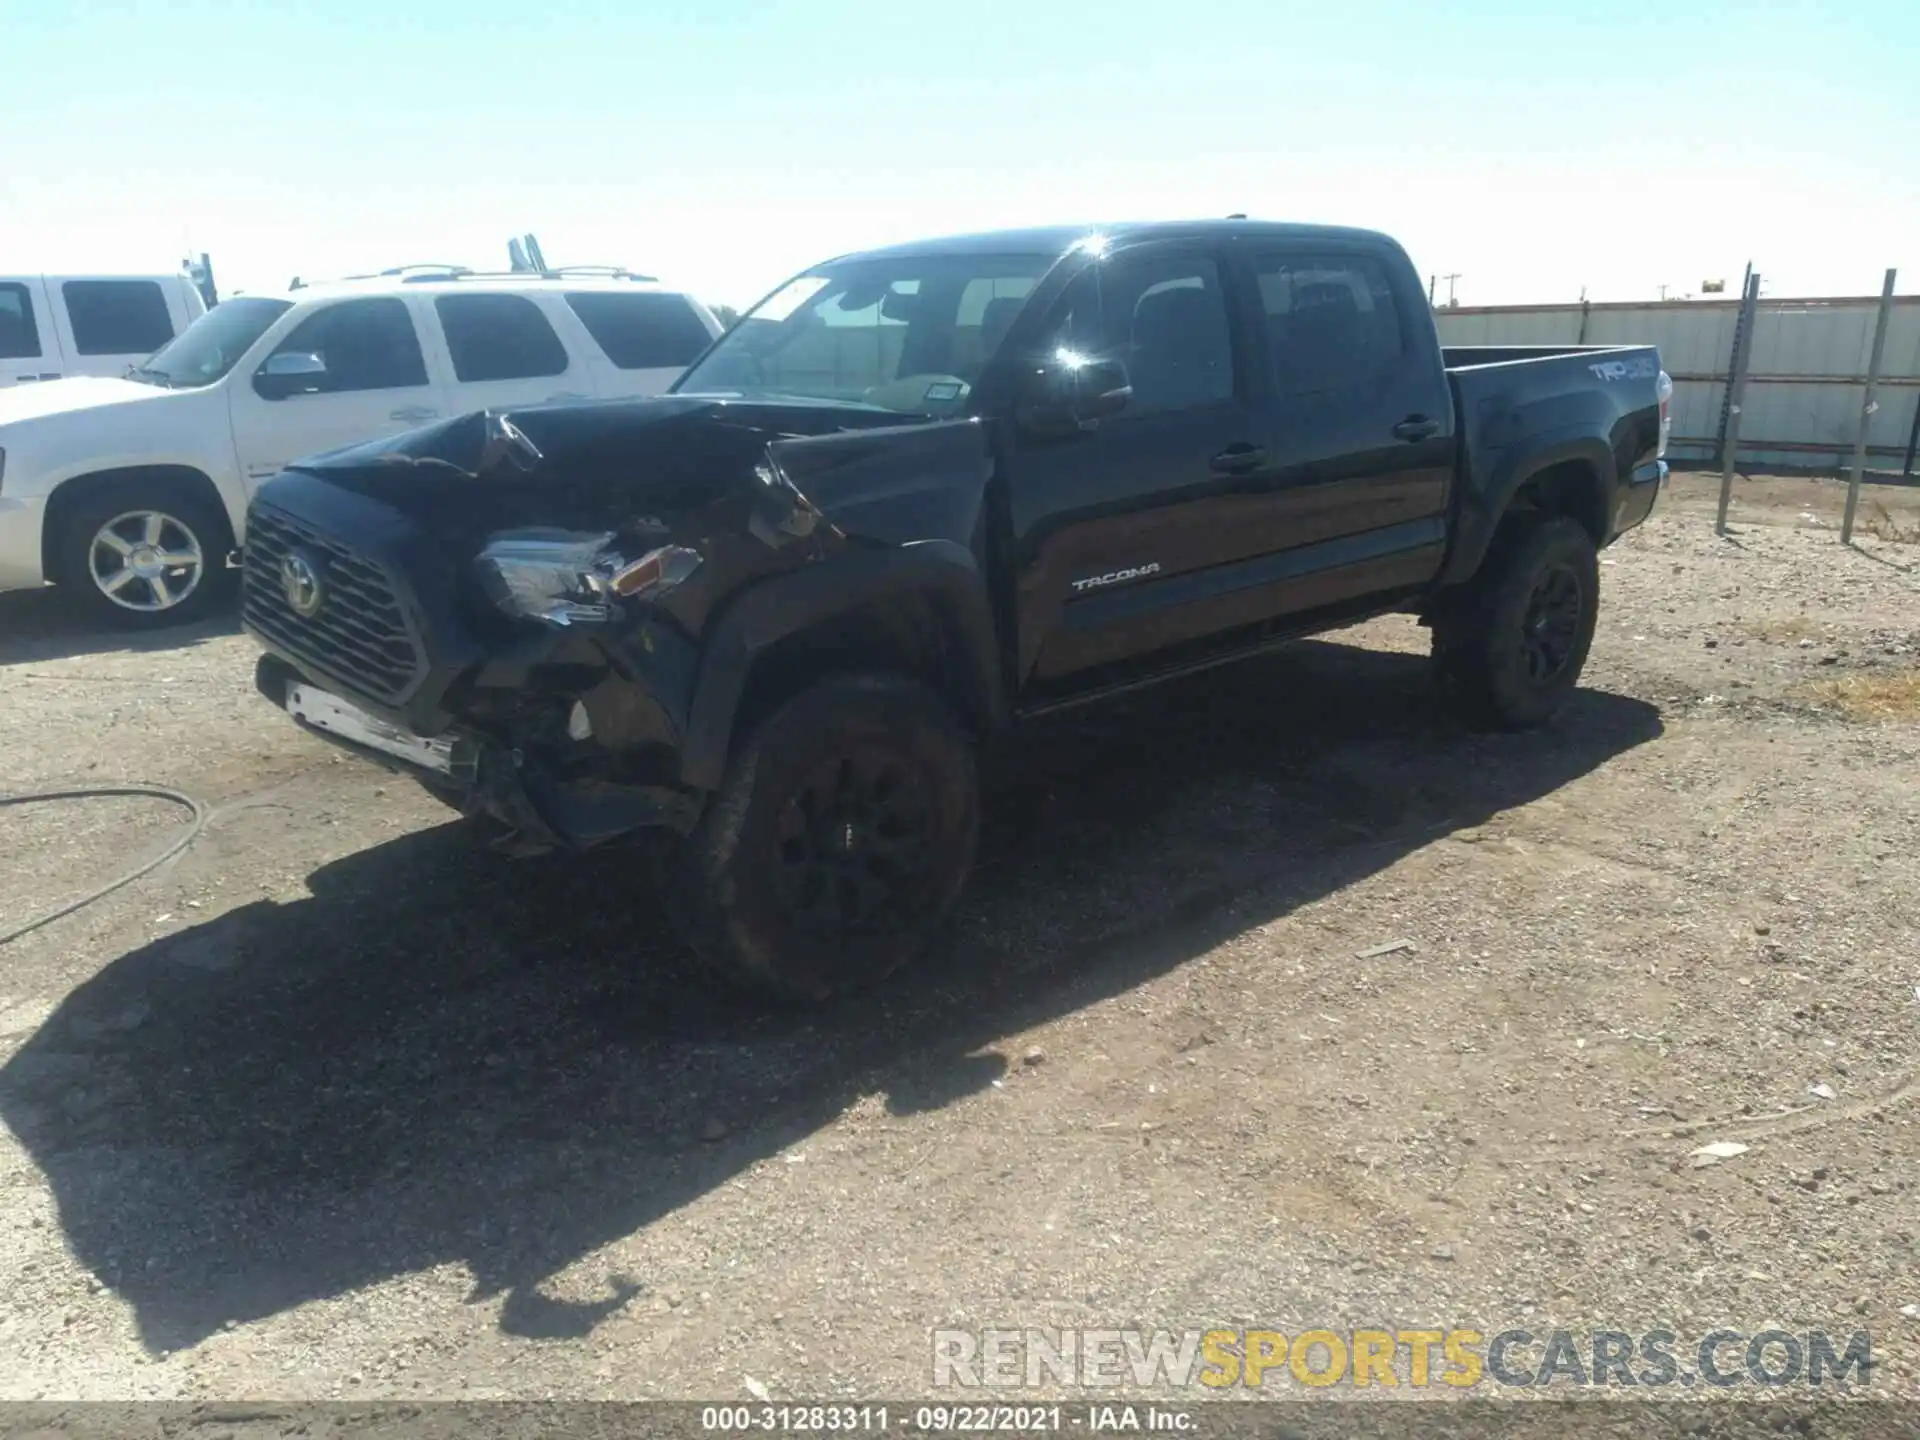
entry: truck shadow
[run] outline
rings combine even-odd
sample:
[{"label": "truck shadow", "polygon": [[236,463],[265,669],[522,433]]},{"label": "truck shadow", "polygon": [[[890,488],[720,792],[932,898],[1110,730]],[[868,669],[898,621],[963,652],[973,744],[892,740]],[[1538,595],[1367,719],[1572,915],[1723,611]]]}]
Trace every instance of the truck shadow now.
[{"label": "truck shadow", "polygon": [[70,657],[119,652],[158,652],[190,647],[215,638],[240,633],[237,605],[196,624],[147,632],[119,631],[102,626],[91,610],[73,596],[54,586],[37,590],[0,593],[0,666],[57,660]]},{"label": "truck shadow", "polygon": [[1517,737],[1470,737],[1433,719],[1420,658],[1319,643],[1035,731],[995,773],[982,869],[954,927],[925,965],[875,995],[806,1014],[763,1014],[715,996],[692,960],[664,938],[635,856],[515,864],[473,851],[455,825],[402,837],[320,869],[308,900],[245,907],[121,957],[76,991],[0,1072],[0,1113],[50,1181],[73,1254],[132,1306],[151,1351],[186,1348],[220,1328],[454,1261],[473,1274],[472,1302],[498,1296],[507,1332],[549,1338],[581,1335],[648,1286],[646,1277],[607,1276],[599,1301],[556,1300],[544,1282],[583,1257],[672,1213],[878,1094],[897,1115],[932,1110],[987,1086],[1007,1065],[995,1042],[1154,979],[1237,933],[1347,886],[1450,832],[1547,794],[1660,733],[1652,706],[1585,690],[1552,730]]}]

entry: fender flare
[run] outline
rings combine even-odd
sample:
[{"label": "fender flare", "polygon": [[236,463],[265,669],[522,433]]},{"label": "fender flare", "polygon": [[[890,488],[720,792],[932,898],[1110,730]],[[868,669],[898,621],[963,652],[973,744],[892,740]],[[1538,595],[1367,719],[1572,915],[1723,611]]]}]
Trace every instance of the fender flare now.
[{"label": "fender flare", "polygon": [[865,604],[909,594],[932,597],[957,638],[966,663],[965,681],[983,727],[996,730],[1006,722],[1006,704],[998,638],[983,574],[969,549],[950,540],[927,540],[896,547],[848,549],[760,582],[731,604],[708,634],[688,716],[679,762],[682,783],[709,792],[722,784],[739,705],[754,664],[771,646],[794,634]]},{"label": "fender flare", "polygon": [[[1588,466],[1597,478],[1603,531],[1610,531],[1617,508],[1619,486],[1615,456],[1606,439],[1589,431],[1549,439],[1543,447],[1530,446],[1497,464],[1480,498],[1466,506],[1457,539],[1439,581],[1442,586],[1460,584],[1472,579],[1485,558],[1500,525],[1522,487],[1545,471],[1571,462]],[[1604,532],[1595,543],[1604,544],[1607,537]]]}]

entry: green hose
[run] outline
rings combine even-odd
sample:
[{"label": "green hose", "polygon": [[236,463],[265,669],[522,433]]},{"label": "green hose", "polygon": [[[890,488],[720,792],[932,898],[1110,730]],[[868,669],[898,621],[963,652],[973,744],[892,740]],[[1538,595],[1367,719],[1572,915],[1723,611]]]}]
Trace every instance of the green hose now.
[{"label": "green hose", "polygon": [[161,854],[82,896],[68,903],[0,933],[0,947],[65,917],[146,875],[184,851],[204,830],[208,817],[205,807],[198,801],[178,791],[155,786],[107,786],[0,796],[0,808],[38,803],[109,797],[136,797],[164,799],[191,811],[192,822],[187,831]]}]

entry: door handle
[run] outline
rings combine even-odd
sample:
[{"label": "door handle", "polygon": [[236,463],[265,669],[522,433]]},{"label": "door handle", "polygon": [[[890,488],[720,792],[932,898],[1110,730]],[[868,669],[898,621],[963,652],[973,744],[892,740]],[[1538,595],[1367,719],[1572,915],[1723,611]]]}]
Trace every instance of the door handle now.
[{"label": "door handle", "polygon": [[1267,464],[1269,453],[1265,448],[1245,443],[1239,443],[1228,447],[1212,457],[1209,462],[1211,470],[1223,474],[1244,474],[1258,469]]},{"label": "door handle", "polygon": [[1440,422],[1421,415],[1414,415],[1408,417],[1395,425],[1392,433],[1398,438],[1407,442],[1415,442],[1431,438],[1440,430]]},{"label": "door handle", "polygon": [[418,422],[433,419],[438,415],[437,410],[426,407],[407,407],[390,412],[390,419],[403,422]]}]

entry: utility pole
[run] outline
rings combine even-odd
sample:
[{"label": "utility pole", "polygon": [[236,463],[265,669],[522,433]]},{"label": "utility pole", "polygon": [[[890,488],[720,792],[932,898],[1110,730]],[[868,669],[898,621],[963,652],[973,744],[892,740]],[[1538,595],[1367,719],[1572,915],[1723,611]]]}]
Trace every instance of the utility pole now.
[{"label": "utility pole", "polygon": [[1665,283],[1658,286],[1659,294],[1659,299],[1663,302],[1666,300],[1668,287]]},{"label": "utility pole", "polygon": [[1428,295],[1430,307],[1434,305],[1436,286],[1436,276],[1430,274],[1429,281]]},{"label": "utility pole", "polygon": [[1459,271],[1444,276],[1449,282],[1449,293],[1448,305],[1451,309],[1456,303],[1455,296],[1455,281],[1462,276]]}]

